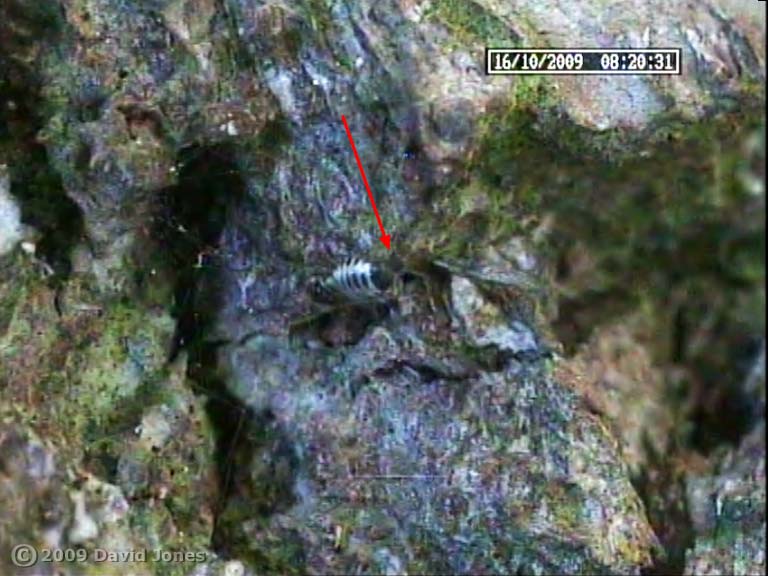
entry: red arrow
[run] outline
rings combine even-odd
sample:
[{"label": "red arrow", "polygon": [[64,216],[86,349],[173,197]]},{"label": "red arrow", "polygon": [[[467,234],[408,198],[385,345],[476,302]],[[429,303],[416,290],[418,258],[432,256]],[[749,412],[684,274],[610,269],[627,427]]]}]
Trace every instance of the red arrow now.
[{"label": "red arrow", "polygon": [[386,234],[369,185],[359,156],[357,151],[349,128],[345,116],[342,114],[341,118],[345,128],[355,157],[365,186],[377,221],[382,234],[380,239],[387,249],[388,251],[390,248],[390,235]]}]

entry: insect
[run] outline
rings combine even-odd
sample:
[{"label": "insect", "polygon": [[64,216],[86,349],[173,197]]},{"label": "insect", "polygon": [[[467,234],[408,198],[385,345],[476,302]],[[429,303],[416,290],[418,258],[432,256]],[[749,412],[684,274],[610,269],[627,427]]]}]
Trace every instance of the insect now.
[{"label": "insect", "polygon": [[310,280],[309,289],[311,297],[317,302],[327,304],[360,304],[381,302],[387,299],[387,291],[391,287],[393,280],[392,274],[373,264],[356,258],[349,258],[324,279],[314,278]]}]

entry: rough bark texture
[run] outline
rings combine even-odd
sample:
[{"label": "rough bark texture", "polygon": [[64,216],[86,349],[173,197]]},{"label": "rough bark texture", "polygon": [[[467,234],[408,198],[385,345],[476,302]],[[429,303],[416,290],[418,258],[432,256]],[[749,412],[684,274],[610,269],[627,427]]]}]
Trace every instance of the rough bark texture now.
[{"label": "rough bark texture", "polygon": [[[87,562],[38,563],[25,573],[253,574],[596,573],[759,573],[765,570],[764,379],[764,170],[765,20],[757,2],[442,1],[62,0],[6,0],[0,14],[0,573],[17,573],[10,554],[16,544],[87,550]],[[670,77],[485,77],[483,51],[486,46],[682,47],[683,74]],[[305,287],[349,257],[369,259],[398,278],[387,302],[318,307]],[[346,116],[393,246],[385,252],[340,116]],[[164,562],[129,557],[96,561],[95,550],[163,552]]]}]

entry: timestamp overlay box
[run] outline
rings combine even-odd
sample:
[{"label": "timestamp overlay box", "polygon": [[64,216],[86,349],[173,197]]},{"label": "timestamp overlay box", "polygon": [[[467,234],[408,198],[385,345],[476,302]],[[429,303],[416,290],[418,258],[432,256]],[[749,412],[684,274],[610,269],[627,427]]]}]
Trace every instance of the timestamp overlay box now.
[{"label": "timestamp overlay box", "polygon": [[486,75],[529,75],[533,74],[566,75],[676,75],[681,74],[682,56],[682,48],[651,48],[643,49],[621,48],[578,48],[544,49],[493,48],[487,47],[486,52]]}]

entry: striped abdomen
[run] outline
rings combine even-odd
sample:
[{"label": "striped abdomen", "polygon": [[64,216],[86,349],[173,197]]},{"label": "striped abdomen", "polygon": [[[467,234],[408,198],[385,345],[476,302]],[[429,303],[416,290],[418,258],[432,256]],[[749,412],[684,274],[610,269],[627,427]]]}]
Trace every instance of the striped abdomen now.
[{"label": "striped abdomen", "polygon": [[312,294],[315,300],[328,303],[341,301],[360,302],[366,302],[380,300],[385,297],[385,293],[391,284],[391,276],[373,264],[351,257],[335,269],[331,275],[321,281],[315,281],[312,286]]}]

